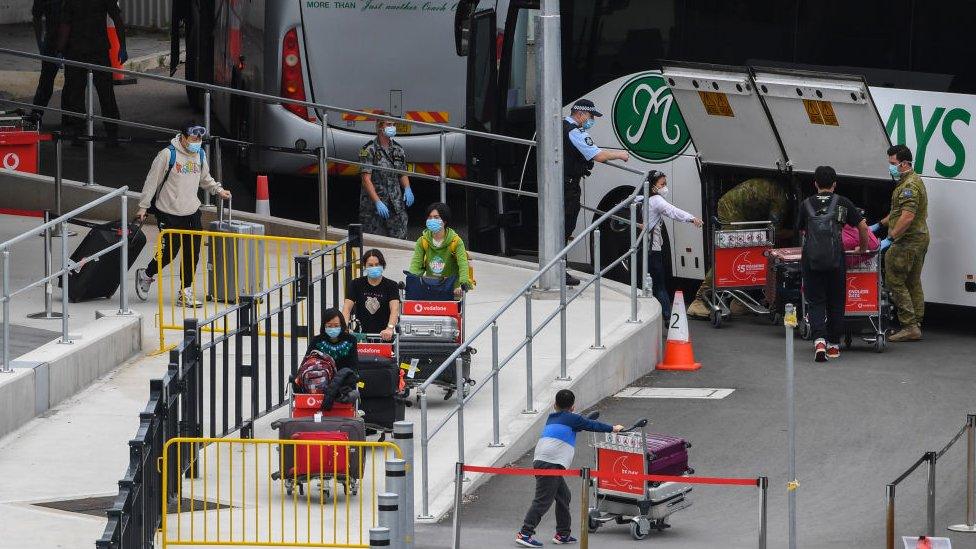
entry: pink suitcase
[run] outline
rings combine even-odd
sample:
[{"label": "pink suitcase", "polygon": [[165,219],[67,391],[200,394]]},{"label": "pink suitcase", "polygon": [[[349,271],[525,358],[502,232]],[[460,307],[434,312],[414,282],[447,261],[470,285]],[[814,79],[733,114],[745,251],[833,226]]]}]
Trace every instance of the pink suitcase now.
[{"label": "pink suitcase", "polygon": [[648,433],[646,437],[648,458],[648,474],[673,475],[677,476],[695,472],[688,465],[688,448],[692,445],[684,439],[660,434]]}]

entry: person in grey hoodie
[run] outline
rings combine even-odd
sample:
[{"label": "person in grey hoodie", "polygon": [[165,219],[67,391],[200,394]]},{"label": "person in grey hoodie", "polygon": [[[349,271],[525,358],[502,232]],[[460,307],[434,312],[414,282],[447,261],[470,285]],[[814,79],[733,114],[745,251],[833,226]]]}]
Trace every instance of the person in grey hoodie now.
[{"label": "person in grey hoodie", "polygon": [[[154,159],[144,184],[137,217],[141,222],[150,213],[155,217],[159,230],[170,229],[202,230],[200,207],[197,190],[200,188],[223,199],[229,199],[232,194],[211,177],[210,167],[202,148],[203,139],[206,135],[206,129],[195,121],[189,121],[183,125],[180,134],[173,138],[170,145],[159,152]],[[136,292],[141,299],[145,300],[157,273],[179,254],[182,247],[181,281],[180,293],[177,297],[177,307],[201,307],[201,303],[195,299],[190,290],[202,241],[199,236],[181,235],[163,239],[158,262],[154,256],[147,267],[136,271]]]}]

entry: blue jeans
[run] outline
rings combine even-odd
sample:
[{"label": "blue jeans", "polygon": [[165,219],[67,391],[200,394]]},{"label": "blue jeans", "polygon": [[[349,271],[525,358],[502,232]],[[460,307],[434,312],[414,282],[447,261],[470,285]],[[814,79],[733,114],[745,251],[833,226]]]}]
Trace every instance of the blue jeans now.
[{"label": "blue jeans", "polygon": [[662,318],[669,319],[671,312],[671,301],[669,292],[666,283],[667,278],[664,266],[663,255],[663,251],[655,251],[651,250],[649,258],[649,272],[652,279],[653,293],[660,303],[662,308]]}]

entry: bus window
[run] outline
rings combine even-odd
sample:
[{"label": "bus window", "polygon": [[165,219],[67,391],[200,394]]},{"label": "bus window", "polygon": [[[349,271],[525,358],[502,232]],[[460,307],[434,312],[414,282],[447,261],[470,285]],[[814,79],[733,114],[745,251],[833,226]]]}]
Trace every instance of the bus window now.
[{"label": "bus window", "polygon": [[472,122],[476,122],[479,130],[492,132],[493,102],[489,100],[491,96],[496,72],[495,37],[495,20],[493,12],[480,12],[474,16],[471,33],[469,56],[469,100],[470,110],[469,115]]},{"label": "bus window", "polygon": [[520,9],[517,13],[517,18],[512,39],[508,89],[506,99],[506,105],[509,112],[527,107],[534,107],[536,100],[536,51],[535,28],[539,10],[531,9]]},{"label": "bus window", "polygon": [[[749,58],[760,58],[781,61],[793,61],[794,33],[796,14],[795,5],[798,0],[697,0],[682,2],[684,8],[680,28],[680,52],[668,58],[700,62],[734,65],[741,65]],[[838,12],[838,8],[833,11],[824,9],[823,16],[832,18]]]},{"label": "bus window", "polygon": [[918,2],[912,15],[913,25],[911,43],[911,70],[927,73],[937,73],[951,75],[951,82],[944,91],[959,93],[976,93],[976,42],[970,38],[972,22],[976,19],[976,2]]}]

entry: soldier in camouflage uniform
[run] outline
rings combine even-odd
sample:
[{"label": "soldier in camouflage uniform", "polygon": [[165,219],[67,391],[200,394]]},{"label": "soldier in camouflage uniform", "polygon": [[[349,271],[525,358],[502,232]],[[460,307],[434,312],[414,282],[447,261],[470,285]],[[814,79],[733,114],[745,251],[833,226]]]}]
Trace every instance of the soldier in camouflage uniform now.
[{"label": "soldier in camouflage uniform", "polygon": [[361,168],[360,220],[364,232],[402,239],[407,237],[407,208],[413,204],[414,198],[408,177],[383,168],[406,170],[405,154],[403,149],[393,138],[396,133],[396,126],[391,122],[377,120],[377,137],[369,141],[360,150],[360,162],[374,166]]},{"label": "soldier in camouflage uniform", "polygon": [[[742,182],[724,194],[718,201],[717,213],[719,220],[723,223],[771,220],[777,229],[781,227],[789,208],[789,198],[784,187],[771,180],[760,178],[754,178]],[[710,309],[704,300],[705,294],[711,289],[713,268],[709,268],[696,294],[696,298],[687,308],[687,317],[705,319],[709,317]],[[735,312],[745,312],[745,307],[737,307]],[[734,301],[733,305],[739,303]]]},{"label": "soldier in camouflage uniform", "polygon": [[872,226],[872,230],[878,231],[881,225],[889,226],[888,235],[880,244],[882,250],[890,246],[885,257],[885,280],[895,306],[901,329],[890,336],[889,341],[895,342],[922,340],[921,326],[924,313],[924,296],[921,281],[921,273],[929,242],[929,234],[927,224],[927,192],[923,180],[912,169],[912,152],[904,145],[895,145],[888,149],[890,174],[899,180],[891,196],[891,205],[889,213],[878,225]]}]

